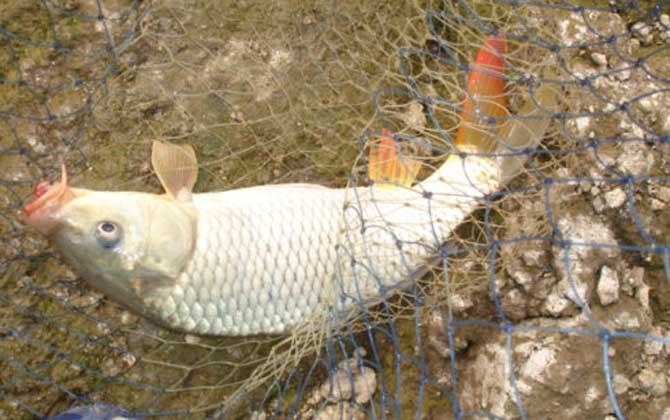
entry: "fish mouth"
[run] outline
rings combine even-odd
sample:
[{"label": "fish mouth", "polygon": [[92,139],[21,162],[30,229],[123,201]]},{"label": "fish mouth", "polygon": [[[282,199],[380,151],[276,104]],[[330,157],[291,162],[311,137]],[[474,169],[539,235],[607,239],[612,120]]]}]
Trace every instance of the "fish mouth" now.
[{"label": "fish mouth", "polygon": [[71,189],[67,186],[67,171],[65,165],[61,166],[61,181],[56,183],[52,184],[47,181],[42,181],[33,188],[33,194],[34,200],[23,208],[27,223],[34,227],[44,235],[48,235],[53,231],[57,224],[57,213],[65,204],[73,199],[75,195]]}]

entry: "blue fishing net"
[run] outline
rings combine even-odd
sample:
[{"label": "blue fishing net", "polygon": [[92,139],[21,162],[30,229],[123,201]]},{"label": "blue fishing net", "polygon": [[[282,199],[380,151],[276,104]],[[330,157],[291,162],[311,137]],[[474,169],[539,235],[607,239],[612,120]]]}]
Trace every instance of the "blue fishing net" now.
[{"label": "blue fishing net", "polygon": [[[667,154],[670,137],[670,1],[467,1],[361,5],[356,2],[278,3],[231,2],[47,1],[7,2],[0,12],[0,338],[0,413],[3,418],[185,417],[415,418],[660,418],[670,415],[670,385],[666,377],[670,356],[670,272],[667,212],[670,201]],[[21,211],[38,181],[58,179],[61,163],[67,163],[73,184],[95,189],[160,191],[147,162],[151,139],[194,144],[201,162],[199,192],[268,183],[313,182],[335,187],[367,185],[365,153],[387,128],[400,143],[402,150],[423,161],[427,173],[459,149],[454,144],[474,52],[493,34],[506,39],[505,74],[509,114],[483,124],[504,144],[504,124],[525,119],[551,121],[540,144],[496,153],[517,156],[525,168],[496,193],[480,198],[481,206],[446,241],[433,249],[436,258],[406,283],[381,289],[381,302],[361,305],[351,318],[338,319],[322,334],[237,339],[193,336],[167,331],[122,309],[80,280],[22,220]],[[557,92],[557,106],[545,107],[537,94],[544,85]],[[355,199],[344,212],[358,212]],[[528,103],[535,113],[523,114]]]}]

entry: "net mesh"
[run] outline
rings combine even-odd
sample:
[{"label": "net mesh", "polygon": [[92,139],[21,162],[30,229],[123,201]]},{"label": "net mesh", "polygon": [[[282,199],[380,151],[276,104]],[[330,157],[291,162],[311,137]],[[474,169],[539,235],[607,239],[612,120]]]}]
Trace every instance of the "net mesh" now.
[{"label": "net mesh", "polygon": [[[226,2],[61,1],[0,2],[0,232],[0,412],[4,418],[50,417],[77,406],[95,406],[102,412],[132,416],[264,418],[279,417],[323,418],[408,417],[443,418],[670,417],[667,371],[670,352],[669,231],[666,214],[670,199],[666,153],[670,139],[670,2],[514,1],[384,2]],[[92,189],[161,191],[147,163],[152,140],[190,143],[196,148],[201,166],[197,191],[214,191],[268,183],[309,182],[335,187],[367,185],[365,153],[384,128],[392,131],[405,152],[424,162],[423,178],[453,153],[469,66],[476,51],[491,34],[501,34],[508,42],[505,77],[509,114],[482,126],[501,141],[504,124],[524,119],[524,104],[531,103],[550,124],[539,146],[504,152],[524,157],[524,171],[492,195],[433,252],[437,258],[409,283],[383,290],[380,303],[370,304],[316,334],[309,328],[286,337],[221,338],[192,336],[166,331],[124,310],[79,279],[21,219],[21,209],[37,181],[57,178],[61,162],[66,162],[76,184]],[[543,109],[535,93],[543,85],[560,92],[557,109]]]}]

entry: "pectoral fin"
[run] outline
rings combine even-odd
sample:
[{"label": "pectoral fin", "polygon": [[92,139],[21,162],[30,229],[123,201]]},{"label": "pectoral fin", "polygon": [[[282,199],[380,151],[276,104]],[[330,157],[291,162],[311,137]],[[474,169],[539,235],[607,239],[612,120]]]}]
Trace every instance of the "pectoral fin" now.
[{"label": "pectoral fin", "polygon": [[368,176],[371,180],[381,183],[382,186],[401,186],[410,187],[415,181],[422,164],[398,153],[398,149],[400,146],[396,140],[391,137],[391,132],[383,128],[381,137],[378,143],[372,145],[368,155]]},{"label": "pectoral fin", "polygon": [[191,193],[197,179],[198,168],[196,155],[192,147],[186,144],[180,145],[171,144],[158,141],[154,141],[152,147],[152,166],[167,194],[176,199],[187,201],[191,199]]}]

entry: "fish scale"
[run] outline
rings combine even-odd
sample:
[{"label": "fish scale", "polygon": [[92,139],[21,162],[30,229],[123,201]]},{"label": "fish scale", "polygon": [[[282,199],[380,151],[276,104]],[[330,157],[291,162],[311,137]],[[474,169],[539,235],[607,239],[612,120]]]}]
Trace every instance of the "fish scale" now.
[{"label": "fish scale", "polygon": [[[380,297],[380,288],[396,286],[418,269],[446,238],[449,232],[478,205],[477,196],[496,190],[497,165],[492,159],[470,158],[465,164],[456,158],[413,190],[379,188],[337,189],[296,186],[257,187],[219,193],[193,194],[193,205],[198,215],[198,237],[191,259],[173,287],[158,289],[147,302],[171,328],[202,334],[225,335],[245,335],[265,333],[283,333],[313,317],[334,309],[349,310],[355,302]],[[343,204],[349,201],[356,211],[343,211]],[[442,172],[450,172],[449,182],[440,178]],[[433,194],[427,199],[422,189],[429,189]],[[480,178],[476,188],[470,177]]]}]

